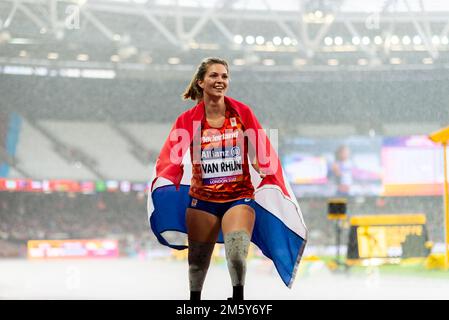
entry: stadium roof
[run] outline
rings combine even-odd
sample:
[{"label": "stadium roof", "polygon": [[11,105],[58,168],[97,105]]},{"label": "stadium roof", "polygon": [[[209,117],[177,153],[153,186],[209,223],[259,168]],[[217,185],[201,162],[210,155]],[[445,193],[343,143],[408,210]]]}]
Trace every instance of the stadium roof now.
[{"label": "stadium roof", "polygon": [[308,1],[294,1],[248,0],[244,1],[142,0],[80,0],[76,1],[46,0],[0,0],[0,73],[85,77],[113,78],[117,77],[152,78],[167,74],[167,70],[190,72],[204,56],[220,56],[229,60],[237,70],[308,72],[366,70],[401,70],[446,69],[449,64],[449,3],[445,1],[414,1],[410,0],[384,1]]}]

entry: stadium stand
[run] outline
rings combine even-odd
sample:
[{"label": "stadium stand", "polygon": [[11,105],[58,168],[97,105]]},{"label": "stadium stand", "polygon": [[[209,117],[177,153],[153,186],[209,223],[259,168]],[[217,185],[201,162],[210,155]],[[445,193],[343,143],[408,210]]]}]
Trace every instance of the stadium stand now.
[{"label": "stadium stand", "polygon": [[[28,121],[24,120],[22,126],[17,151],[17,155],[22,167],[30,174],[29,178],[40,179],[64,179],[87,180],[95,179],[94,175],[83,167],[78,167],[63,158],[54,150],[54,144],[37,129],[30,125]],[[23,176],[16,172],[11,172],[9,178],[23,178]]]}]

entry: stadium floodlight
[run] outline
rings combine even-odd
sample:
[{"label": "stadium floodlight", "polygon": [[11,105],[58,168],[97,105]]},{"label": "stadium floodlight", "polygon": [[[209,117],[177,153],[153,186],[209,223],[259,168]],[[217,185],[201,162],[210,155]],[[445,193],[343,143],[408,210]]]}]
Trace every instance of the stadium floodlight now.
[{"label": "stadium floodlight", "polygon": [[284,37],[283,39],[283,43],[286,47],[287,46],[291,45],[292,41],[291,38],[287,37]]},{"label": "stadium floodlight", "polygon": [[378,35],[374,37],[374,42],[377,46],[378,45],[382,44],[382,37]]},{"label": "stadium floodlight", "polygon": [[334,40],[330,37],[325,37],[324,40],[325,45],[329,46],[332,45],[333,41]]},{"label": "stadium floodlight", "polygon": [[411,39],[410,37],[406,35],[406,37],[405,35],[402,39],[402,43],[405,45],[410,45],[411,43]]},{"label": "stadium floodlight", "polygon": [[265,41],[264,37],[262,36],[257,36],[255,40],[256,42],[256,44],[261,45],[263,45]]},{"label": "stadium floodlight", "polygon": [[255,43],[255,37],[250,35],[246,36],[245,40],[247,44],[252,45]]},{"label": "stadium floodlight", "polygon": [[413,43],[416,45],[420,45],[422,44],[422,40],[420,36],[419,35],[415,35],[413,38]]},{"label": "stadium floodlight", "polygon": [[235,40],[233,41],[237,44],[242,44],[243,42],[243,36],[239,35],[235,35],[233,40]]},{"label": "stadium floodlight", "polygon": [[449,126],[434,132],[429,135],[429,139],[434,142],[443,144],[443,154],[444,162],[443,160],[444,170],[444,193],[445,215],[445,268],[448,269],[449,267],[449,195],[447,161],[447,146],[449,139]]},{"label": "stadium floodlight", "polygon": [[399,37],[397,35],[393,35],[392,37],[391,35],[390,42],[390,43],[394,45],[398,45],[400,41]]},{"label": "stadium floodlight", "polygon": [[273,39],[274,46],[275,45],[281,45],[282,41],[282,40],[279,36],[275,36]]},{"label": "stadium floodlight", "polygon": [[436,35],[432,36],[432,44],[437,45],[439,45],[441,42],[440,37]]},{"label": "stadium floodlight", "polygon": [[335,45],[339,45],[338,46],[343,44],[343,40],[342,37],[338,36],[334,38],[334,41]]},{"label": "stadium floodlight", "polygon": [[366,36],[365,35],[362,39],[362,43],[365,45],[369,45],[370,43],[370,38]]},{"label": "stadium floodlight", "polygon": [[359,45],[361,41],[360,42],[360,37],[358,37],[356,36],[352,38],[352,41],[353,45]]}]

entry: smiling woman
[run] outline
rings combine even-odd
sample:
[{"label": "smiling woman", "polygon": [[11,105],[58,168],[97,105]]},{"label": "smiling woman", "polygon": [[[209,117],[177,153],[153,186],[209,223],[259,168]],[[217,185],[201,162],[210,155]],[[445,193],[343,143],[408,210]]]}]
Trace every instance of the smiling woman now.
[{"label": "smiling woman", "polygon": [[[291,286],[305,245],[307,232],[298,204],[285,183],[277,154],[271,145],[256,117],[248,106],[227,96],[226,92],[229,86],[229,67],[225,60],[218,58],[206,58],[198,67],[189,85],[183,94],[183,99],[192,99],[198,103],[178,117],[156,163],[156,174],[151,185],[152,192],[148,199],[148,208],[151,226],[160,243],[176,249],[186,249],[185,243],[175,242],[170,239],[172,235],[187,234],[190,289],[190,300],[200,300],[204,282],[216,242],[224,243],[227,263],[233,289],[232,300],[243,300],[247,257],[251,240],[274,262],[286,285]],[[184,173],[184,167],[191,164],[193,169]],[[180,158],[176,150],[183,152]]]},{"label": "smiling woman", "polygon": [[[191,293],[191,299],[199,299],[215,243],[218,239],[220,226],[223,231],[227,261],[233,287],[233,299],[243,299],[243,291],[246,269],[246,259],[255,219],[255,215],[253,207],[254,197],[254,188],[251,182],[248,163],[245,157],[230,155],[226,156],[226,148],[231,147],[246,151],[248,142],[243,139],[243,124],[238,114],[226,103],[225,96],[229,83],[229,69],[226,61],[218,58],[208,58],[201,63],[189,86],[184,94],[184,98],[201,101],[204,105],[205,116],[201,125],[201,146],[202,155],[215,154],[224,147],[224,153],[217,153],[221,156],[201,157],[200,163],[194,163],[192,181],[189,193],[191,200],[186,216],[189,244],[189,273]],[[221,139],[207,139],[212,136]],[[249,201],[242,202],[243,198]]]}]

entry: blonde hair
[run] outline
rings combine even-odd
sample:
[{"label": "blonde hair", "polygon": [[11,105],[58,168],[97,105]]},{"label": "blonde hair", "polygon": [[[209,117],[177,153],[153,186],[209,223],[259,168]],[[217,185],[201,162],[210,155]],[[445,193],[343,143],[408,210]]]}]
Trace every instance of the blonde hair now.
[{"label": "blonde hair", "polygon": [[228,63],[223,59],[214,57],[210,57],[203,60],[198,67],[188,87],[187,87],[181,97],[185,100],[192,99],[190,100],[198,101],[202,100],[203,96],[203,89],[198,85],[198,81],[204,80],[205,75],[209,66],[215,64],[219,64],[224,65],[229,74],[229,70]]}]

